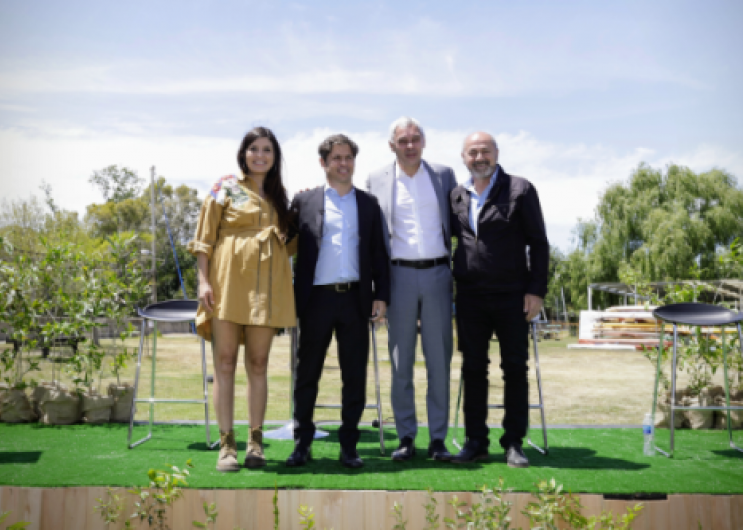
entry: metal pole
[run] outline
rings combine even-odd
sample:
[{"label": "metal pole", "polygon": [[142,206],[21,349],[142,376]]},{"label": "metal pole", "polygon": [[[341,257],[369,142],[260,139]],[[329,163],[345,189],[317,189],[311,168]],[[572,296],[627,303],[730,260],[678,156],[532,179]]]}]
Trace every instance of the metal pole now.
[{"label": "metal pole", "polygon": [[151,252],[152,256],[151,267],[151,275],[152,295],[153,303],[157,303],[156,262],[156,244],[155,240],[156,234],[155,194],[155,166],[151,166],[151,227],[152,235]]},{"label": "metal pole", "polygon": [[561,286],[561,293],[563,306],[563,310],[566,324],[567,323],[569,323],[569,319],[565,301],[564,292],[564,287]]},{"label": "metal pole", "polygon": [[592,311],[592,290],[590,284],[588,287],[588,310],[591,311]]}]

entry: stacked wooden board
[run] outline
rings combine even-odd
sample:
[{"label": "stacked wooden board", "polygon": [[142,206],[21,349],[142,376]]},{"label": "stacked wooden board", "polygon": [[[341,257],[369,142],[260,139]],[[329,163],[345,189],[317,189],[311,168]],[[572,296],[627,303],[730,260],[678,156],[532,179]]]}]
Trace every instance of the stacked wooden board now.
[{"label": "stacked wooden board", "polygon": [[[598,343],[625,344],[634,346],[638,348],[644,347],[657,347],[660,339],[660,323],[654,318],[652,311],[656,307],[632,306],[616,306],[609,308],[594,321],[591,341]],[[688,333],[688,329],[684,329],[684,333]]]},{"label": "stacked wooden board", "polygon": [[[581,312],[581,320],[579,340],[579,344],[610,345],[629,345],[640,349],[644,347],[657,347],[660,341],[661,323],[653,315],[654,306],[613,306],[604,311],[587,311]],[[702,327],[699,332],[706,335],[711,334],[713,339],[719,340],[722,328]],[[678,325],[678,334],[687,337],[697,330],[689,326]],[[671,344],[673,329],[673,325],[665,324],[663,328],[667,345]],[[726,333],[737,333],[736,328],[725,328]]]}]

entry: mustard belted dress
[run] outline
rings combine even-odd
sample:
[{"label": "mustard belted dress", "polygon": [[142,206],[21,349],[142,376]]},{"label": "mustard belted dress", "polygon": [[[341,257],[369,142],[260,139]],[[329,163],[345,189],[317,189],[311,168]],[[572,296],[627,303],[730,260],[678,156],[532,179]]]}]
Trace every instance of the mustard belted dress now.
[{"label": "mustard belted dress", "polygon": [[265,326],[279,328],[294,327],[296,323],[290,258],[297,239],[287,246],[278,228],[278,216],[270,202],[259,195],[255,183],[249,178],[230,175],[219,180],[213,187],[203,203],[194,239],[187,245],[191,254],[204,253],[209,257],[209,279],[214,295],[214,312],[209,311],[199,303],[196,319],[197,333],[209,341],[212,335],[211,318],[215,317],[243,325]]}]

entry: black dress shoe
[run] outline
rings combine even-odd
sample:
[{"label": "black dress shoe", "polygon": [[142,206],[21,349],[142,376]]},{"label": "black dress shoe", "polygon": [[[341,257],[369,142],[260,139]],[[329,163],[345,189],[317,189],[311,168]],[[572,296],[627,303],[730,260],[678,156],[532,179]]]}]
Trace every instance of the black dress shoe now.
[{"label": "black dress shoe", "polygon": [[447,449],[442,439],[434,439],[430,444],[428,448],[428,454],[429,458],[439,461],[450,461],[453,457],[451,453]]},{"label": "black dress shoe", "polygon": [[467,440],[463,448],[457,455],[453,457],[451,461],[458,464],[471,463],[481,460],[487,460],[489,457],[487,445],[477,440]]},{"label": "black dress shoe", "polygon": [[506,456],[505,456],[508,467],[519,468],[528,468],[530,464],[528,459],[525,455],[522,449],[522,445],[513,444],[506,449]]},{"label": "black dress shoe", "polygon": [[287,459],[285,463],[287,467],[295,467],[304,466],[307,462],[311,460],[311,451],[309,445],[308,447],[296,446],[294,450],[291,454]]},{"label": "black dress shoe", "polygon": [[340,460],[343,466],[349,468],[355,469],[363,467],[364,463],[360,457],[356,449],[347,449],[341,448],[340,456]]},{"label": "black dress shoe", "polygon": [[396,450],[392,452],[391,459],[394,461],[407,461],[411,459],[415,454],[415,448],[413,438],[406,436],[401,439],[400,444]]}]

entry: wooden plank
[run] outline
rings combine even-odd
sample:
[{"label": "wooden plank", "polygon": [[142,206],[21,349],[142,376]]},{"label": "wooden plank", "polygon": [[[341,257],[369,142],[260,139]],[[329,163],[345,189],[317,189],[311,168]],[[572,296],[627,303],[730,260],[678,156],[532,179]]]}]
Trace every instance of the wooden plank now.
[{"label": "wooden plank", "polygon": [[248,492],[251,490],[215,490],[214,495],[214,501],[216,504],[218,515],[216,524],[214,530],[232,530],[236,527],[240,526],[237,520],[237,513],[239,502],[237,497],[239,492]]},{"label": "wooden plank", "polygon": [[280,530],[287,530],[299,528],[299,515],[297,511],[300,505],[300,490],[285,490],[279,491],[278,504],[280,512]]},{"label": "wooden plank", "polygon": [[734,529],[739,529],[743,528],[743,495],[738,495],[731,497],[731,503],[730,501],[731,509],[730,511],[731,515],[731,527]]},{"label": "wooden plank", "polygon": [[409,528],[414,529],[426,528],[426,520],[425,505],[428,501],[429,497],[426,491],[410,491],[405,493],[405,506],[407,514],[409,514]]},{"label": "wooden plank", "polygon": [[[314,507],[316,529],[333,528],[337,530],[352,528],[358,530],[391,528],[394,523],[389,511],[395,501],[402,503],[409,530],[426,527],[424,504],[429,501],[427,492],[417,492],[284,490],[279,492],[282,530],[299,528],[298,507],[302,504]],[[99,513],[93,511],[97,498],[106,499],[106,488],[29,488],[1,487],[0,492],[0,509],[13,511],[8,524],[21,520],[32,522],[32,528],[56,530],[105,530]],[[667,501],[643,501],[644,508],[632,527],[636,530],[689,529],[698,530],[698,526],[724,530],[743,528],[743,496],[689,495],[671,495]],[[269,530],[273,528],[272,490],[184,490],[184,498],[176,502],[176,509],[168,515],[172,528],[191,528],[193,520],[204,521],[203,502],[216,502],[219,515],[216,528],[230,530],[234,528]],[[580,500],[585,516],[597,515],[604,509],[620,517],[637,501],[606,501],[599,495],[581,495]],[[513,527],[528,528],[527,518],[520,513],[531,499],[530,493],[511,493],[504,498],[512,503],[510,515]],[[446,503],[455,493],[434,493],[441,529],[444,516],[454,517],[453,509]],[[480,499],[479,494],[466,492],[456,495],[469,506]],[[133,498],[122,489],[118,493],[127,501],[124,516],[131,515]]]},{"label": "wooden plank", "polygon": [[711,496],[710,502],[712,515],[712,522],[710,528],[718,530],[736,530],[741,527],[736,527],[732,526],[731,515],[731,496]]},{"label": "wooden plank", "polygon": [[582,510],[582,514],[587,517],[600,514],[605,509],[604,504],[605,502],[602,495],[584,494],[579,496],[579,500],[583,508]]},{"label": "wooden plank", "polygon": [[87,488],[79,487],[73,488],[63,488],[63,512],[60,512],[63,516],[62,526],[60,528],[58,518],[60,513],[57,514],[57,524],[56,528],[59,530],[80,530],[85,528],[87,523],[86,521],[87,517],[86,511],[87,507]]},{"label": "wooden plank", "polygon": [[345,491],[341,498],[341,502],[340,511],[337,515],[337,519],[338,523],[334,523],[328,526],[336,529],[351,528],[366,528],[367,522],[363,516],[365,512],[366,496],[369,492],[363,491]]},{"label": "wooden plank", "polygon": [[5,522],[8,525],[13,524],[24,519],[19,519],[19,498],[20,488],[16,487],[3,487],[3,493],[1,498],[0,496],[0,512],[11,512],[8,516]]},{"label": "wooden plank", "polygon": [[65,502],[65,488],[44,488],[42,495],[42,502],[41,517],[39,523],[38,530],[54,530],[59,528],[60,522],[63,518]]},{"label": "wooden plank", "polygon": [[512,493],[504,496],[504,500],[509,501],[513,503],[509,514],[512,522],[512,526],[516,528],[522,527],[523,528],[528,528],[529,524],[528,517],[522,513],[526,508],[527,504],[533,500],[532,494],[524,493]]},{"label": "wooden plank", "polygon": [[[258,528],[259,511],[268,512],[273,509],[271,502],[273,491],[270,491],[271,497],[265,500],[266,506],[259,507],[258,500],[267,490],[234,490],[234,499],[235,505],[233,515],[233,527],[225,527],[230,530],[234,527],[241,528],[247,530],[252,530]],[[218,493],[217,499],[224,497],[228,498],[226,489]],[[269,526],[265,526],[265,528],[273,528],[273,523]]]},{"label": "wooden plank", "polygon": [[105,503],[107,491],[105,487],[86,487],[85,504],[85,530],[96,530],[99,528],[104,528],[103,520],[99,511],[94,508],[99,505],[97,499],[102,499]]},{"label": "wooden plank", "polygon": [[257,530],[265,530],[274,528],[274,509],[273,502],[274,490],[259,490],[255,500],[255,507],[253,521],[253,527],[245,526],[246,530],[249,528],[253,528]]},{"label": "wooden plank", "polygon": [[344,526],[341,528],[360,528],[358,525],[360,519],[363,520],[364,529],[377,528],[391,528],[391,519],[386,511],[387,492],[383,491],[364,491],[359,492],[362,496],[364,501],[363,506],[363,511],[356,514],[344,514]]},{"label": "wooden plank", "polygon": [[42,501],[43,490],[40,488],[22,488],[24,493],[22,505],[19,509],[20,520],[29,522],[34,521],[39,521],[41,517]]}]

